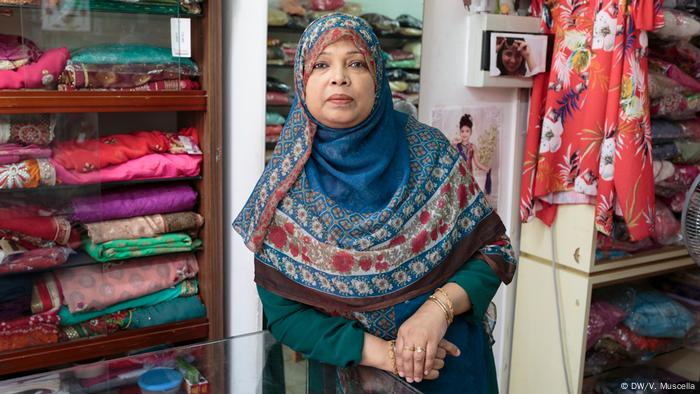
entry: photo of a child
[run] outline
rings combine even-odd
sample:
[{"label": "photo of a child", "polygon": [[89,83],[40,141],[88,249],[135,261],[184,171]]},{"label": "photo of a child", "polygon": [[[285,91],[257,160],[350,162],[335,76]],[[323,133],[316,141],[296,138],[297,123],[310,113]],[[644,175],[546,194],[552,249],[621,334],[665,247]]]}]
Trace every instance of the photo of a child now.
[{"label": "photo of a child", "polygon": [[498,166],[499,138],[503,115],[501,110],[497,107],[448,107],[433,109],[432,114],[431,124],[443,131],[450,142],[457,150],[466,163],[468,169],[475,179],[493,207],[497,207],[498,183]]}]

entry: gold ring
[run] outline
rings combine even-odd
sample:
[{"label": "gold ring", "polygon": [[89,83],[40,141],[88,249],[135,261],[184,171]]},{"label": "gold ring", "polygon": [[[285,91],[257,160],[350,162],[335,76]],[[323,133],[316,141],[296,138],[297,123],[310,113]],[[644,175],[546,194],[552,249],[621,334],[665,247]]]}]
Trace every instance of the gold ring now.
[{"label": "gold ring", "polygon": [[415,348],[415,352],[417,353],[421,353],[426,351],[425,350],[423,347],[419,347],[419,346]]},{"label": "gold ring", "polygon": [[414,351],[417,349],[413,346],[409,346],[411,347],[406,346],[405,345],[404,350],[410,351]]}]

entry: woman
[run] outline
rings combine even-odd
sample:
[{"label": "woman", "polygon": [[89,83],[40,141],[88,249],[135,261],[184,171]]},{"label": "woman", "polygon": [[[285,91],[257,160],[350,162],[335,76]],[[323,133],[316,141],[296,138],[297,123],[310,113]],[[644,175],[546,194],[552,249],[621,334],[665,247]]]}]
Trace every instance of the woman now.
[{"label": "woman", "polygon": [[394,110],[378,39],[364,19],[342,14],[331,14],[314,21],[301,36],[295,59],[295,99],[272,158],[234,225],[255,255],[255,278],[272,334],[282,342],[312,359],[340,366],[367,365],[398,374],[425,392],[484,392],[497,390],[491,347],[481,323],[483,314],[501,281],[510,282],[515,269],[515,261],[501,221],[485,201],[459,154],[440,132]]},{"label": "woman", "polygon": [[541,72],[536,65],[528,45],[526,41],[517,39],[510,37],[498,37],[496,46],[497,54],[497,67],[501,75],[506,76],[530,76],[535,74]]}]

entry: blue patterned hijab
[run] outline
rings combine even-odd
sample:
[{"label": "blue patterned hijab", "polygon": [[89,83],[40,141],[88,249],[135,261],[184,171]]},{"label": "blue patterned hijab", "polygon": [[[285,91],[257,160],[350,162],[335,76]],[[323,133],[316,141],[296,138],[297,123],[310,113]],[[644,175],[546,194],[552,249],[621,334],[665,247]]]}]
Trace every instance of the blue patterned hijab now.
[{"label": "blue patterned hijab", "polygon": [[[442,284],[472,256],[478,253],[507,284],[511,279],[516,265],[503,224],[489,205],[460,157],[441,132],[393,109],[392,101],[379,42],[369,25],[361,18],[335,13],[317,19],[302,33],[295,59],[295,95],[291,109],[272,157],[246,204],[233,224],[255,256],[256,283],[284,297],[315,306],[328,312],[342,313],[377,309],[398,303]],[[351,129],[331,129],[314,119],[305,106],[303,92],[314,61],[326,46],[343,39],[350,39],[364,56],[375,79],[375,103],[369,117]]]}]

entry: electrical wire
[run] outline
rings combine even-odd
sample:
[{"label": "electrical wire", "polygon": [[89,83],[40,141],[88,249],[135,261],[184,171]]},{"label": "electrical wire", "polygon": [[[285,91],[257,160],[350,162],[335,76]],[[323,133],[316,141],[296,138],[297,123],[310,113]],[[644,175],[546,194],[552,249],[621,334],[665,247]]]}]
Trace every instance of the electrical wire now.
[{"label": "electrical wire", "polygon": [[560,294],[556,272],[557,272],[556,261],[555,223],[553,223],[551,227],[551,233],[552,271],[554,288],[556,309],[557,325],[559,336],[561,355],[562,363],[564,370],[564,375],[567,392],[567,394],[572,394],[568,370],[569,371],[566,354],[566,344],[564,339],[564,335],[562,327],[562,322],[560,310]]}]

